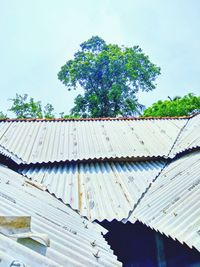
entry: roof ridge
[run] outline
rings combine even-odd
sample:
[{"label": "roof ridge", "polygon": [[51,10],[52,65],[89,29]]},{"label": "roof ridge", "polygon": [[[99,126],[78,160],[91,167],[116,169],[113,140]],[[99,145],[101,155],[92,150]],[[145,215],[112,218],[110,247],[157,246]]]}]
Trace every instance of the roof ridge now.
[{"label": "roof ridge", "polygon": [[182,127],[177,135],[177,137],[175,139],[173,145],[172,143],[172,147],[171,147],[167,156],[167,158],[170,158],[171,153],[176,145],[178,141],[184,130],[188,124],[190,120],[190,119],[193,117],[189,118],[188,119],[183,127]]},{"label": "roof ridge", "polygon": [[164,120],[183,119],[189,119],[200,114],[200,113],[197,113],[192,115],[186,116],[177,116],[169,117],[171,116],[160,117],[162,116],[156,117],[151,116],[149,117],[110,117],[92,118],[53,118],[49,119],[45,118],[16,118],[0,119],[0,122],[8,122],[23,121],[27,122],[34,121],[38,122],[42,121],[46,122],[63,121],[111,121],[130,120]]}]

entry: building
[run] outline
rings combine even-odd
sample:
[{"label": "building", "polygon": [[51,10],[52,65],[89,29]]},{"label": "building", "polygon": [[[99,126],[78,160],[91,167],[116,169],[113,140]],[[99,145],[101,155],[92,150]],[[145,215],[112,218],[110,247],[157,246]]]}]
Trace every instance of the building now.
[{"label": "building", "polygon": [[[23,238],[6,235],[8,229],[4,226],[1,230],[3,242],[14,242],[19,255],[23,255],[22,251],[26,249],[26,253],[34,256],[22,257],[21,262],[31,265],[32,260],[42,261],[49,266],[94,266],[121,266],[120,260],[127,266],[197,266],[200,262],[200,175],[199,171],[200,161],[200,115],[190,117],[168,118],[141,118],[71,119],[66,120],[62,119],[45,120],[31,119],[22,120],[16,119],[0,121],[0,161],[2,165],[0,171],[2,188],[1,203],[8,202],[7,208],[0,209],[3,221],[10,218],[15,222],[20,215],[26,224],[28,220],[28,231],[30,235]],[[0,252],[7,261],[14,255],[10,252],[0,247]],[[52,248],[45,245],[44,239],[39,238],[42,233],[52,244]],[[23,208],[17,207],[13,201],[22,202]],[[63,211],[70,214],[65,221]],[[69,229],[66,234],[59,227]],[[77,234],[79,229],[81,238],[76,239]],[[57,231],[52,234],[56,222]],[[59,257],[58,253],[64,261],[58,261]],[[103,237],[106,232],[105,227],[110,231]],[[55,205],[59,205],[59,209],[55,210]],[[177,253],[172,252],[173,245]],[[63,225],[66,220],[70,225]],[[54,214],[58,213],[59,221]],[[36,203],[33,198],[41,201]],[[19,197],[16,201],[13,195]],[[13,236],[17,234],[15,228]],[[106,243],[105,237],[111,246]],[[36,233],[36,238],[32,233]]]}]

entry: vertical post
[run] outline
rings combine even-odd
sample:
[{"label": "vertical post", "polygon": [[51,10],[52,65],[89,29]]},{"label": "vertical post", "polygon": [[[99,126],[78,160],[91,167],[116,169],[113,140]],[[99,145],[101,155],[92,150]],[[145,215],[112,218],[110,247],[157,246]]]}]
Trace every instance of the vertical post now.
[{"label": "vertical post", "polygon": [[167,267],[166,256],[165,258],[164,243],[163,238],[160,233],[157,233],[156,231],[155,235],[156,247],[157,264],[158,267]]}]

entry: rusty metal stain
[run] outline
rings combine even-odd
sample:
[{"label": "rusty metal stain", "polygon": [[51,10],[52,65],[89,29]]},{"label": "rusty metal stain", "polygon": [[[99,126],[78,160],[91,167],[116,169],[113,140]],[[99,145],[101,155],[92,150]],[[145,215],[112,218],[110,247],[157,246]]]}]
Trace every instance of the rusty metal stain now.
[{"label": "rusty metal stain", "polygon": [[41,190],[44,191],[48,188],[47,187],[35,181],[34,181],[27,179],[26,178],[25,183],[30,185],[36,187],[36,188]]},{"label": "rusty metal stain", "polygon": [[3,228],[9,229],[13,231],[16,229],[20,230],[24,230],[25,231],[30,228],[31,217],[29,216],[0,216],[0,229]]},{"label": "rusty metal stain", "polygon": [[31,216],[0,216],[0,233],[1,233],[9,237],[18,239],[31,238],[35,238],[41,240],[46,246],[50,246],[50,241],[48,237],[48,235],[39,233],[33,233],[31,230]]}]

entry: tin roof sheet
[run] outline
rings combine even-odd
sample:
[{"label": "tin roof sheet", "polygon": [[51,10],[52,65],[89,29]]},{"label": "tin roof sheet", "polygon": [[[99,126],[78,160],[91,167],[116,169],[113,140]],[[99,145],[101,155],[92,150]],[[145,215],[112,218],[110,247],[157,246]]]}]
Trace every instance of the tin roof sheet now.
[{"label": "tin roof sheet", "polygon": [[0,131],[0,146],[12,154],[24,163],[34,163],[51,162],[70,161],[94,159],[101,159],[151,157],[167,156],[180,131],[186,123],[188,119],[146,119],[140,120],[123,119],[119,120],[89,120],[83,121],[81,120],[75,121],[4,121],[0,122],[2,131]]},{"label": "tin roof sheet", "polygon": [[177,154],[186,150],[189,150],[195,148],[200,147],[200,114],[197,115],[189,119],[188,123],[183,128],[172,150],[170,154],[170,157],[174,157]]},{"label": "tin roof sheet", "polygon": [[173,162],[166,167],[164,169],[141,200],[139,204],[133,212],[129,220],[133,223],[137,219],[159,232],[185,243],[190,247],[194,247],[200,252],[200,171],[200,151],[189,154]]},{"label": "tin roof sheet", "polygon": [[[23,261],[28,266],[77,266],[121,266],[121,264],[113,254],[109,246],[103,237],[101,233],[106,231],[100,225],[92,223],[82,217],[70,208],[65,205],[50,194],[39,189],[24,180],[24,177],[14,172],[7,168],[0,166],[0,216],[31,216],[32,220],[31,228],[33,232],[46,233],[50,239],[50,246],[40,251],[41,254],[35,252],[29,248],[25,247],[18,243],[11,240],[0,234],[0,252],[6,264],[15,259]],[[94,257],[98,251],[99,258]],[[3,265],[4,267],[11,265]],[[52,264],[47,265],[48,262]]]},{"label": "tin roof sheet", "polygon": [[152,180],[159,174],[165,163],[164,161],[151,161],[147,162],[110,162],[82,163],[60,164],[56,166],[45,166],[31,167],[29,166],[21,170],[23,174],[35,181],[44,185],[50,193],[54,194],[57,198],[62,199],[63,202],[70,205],[74,209],[79,211],[81,215],[85,216],[90,220],[96,220],[101,221],[105,219],[109,221],[114,219],[121,220],[128,217],[129,212],[133,209],[141,195],[145,192]]}]

